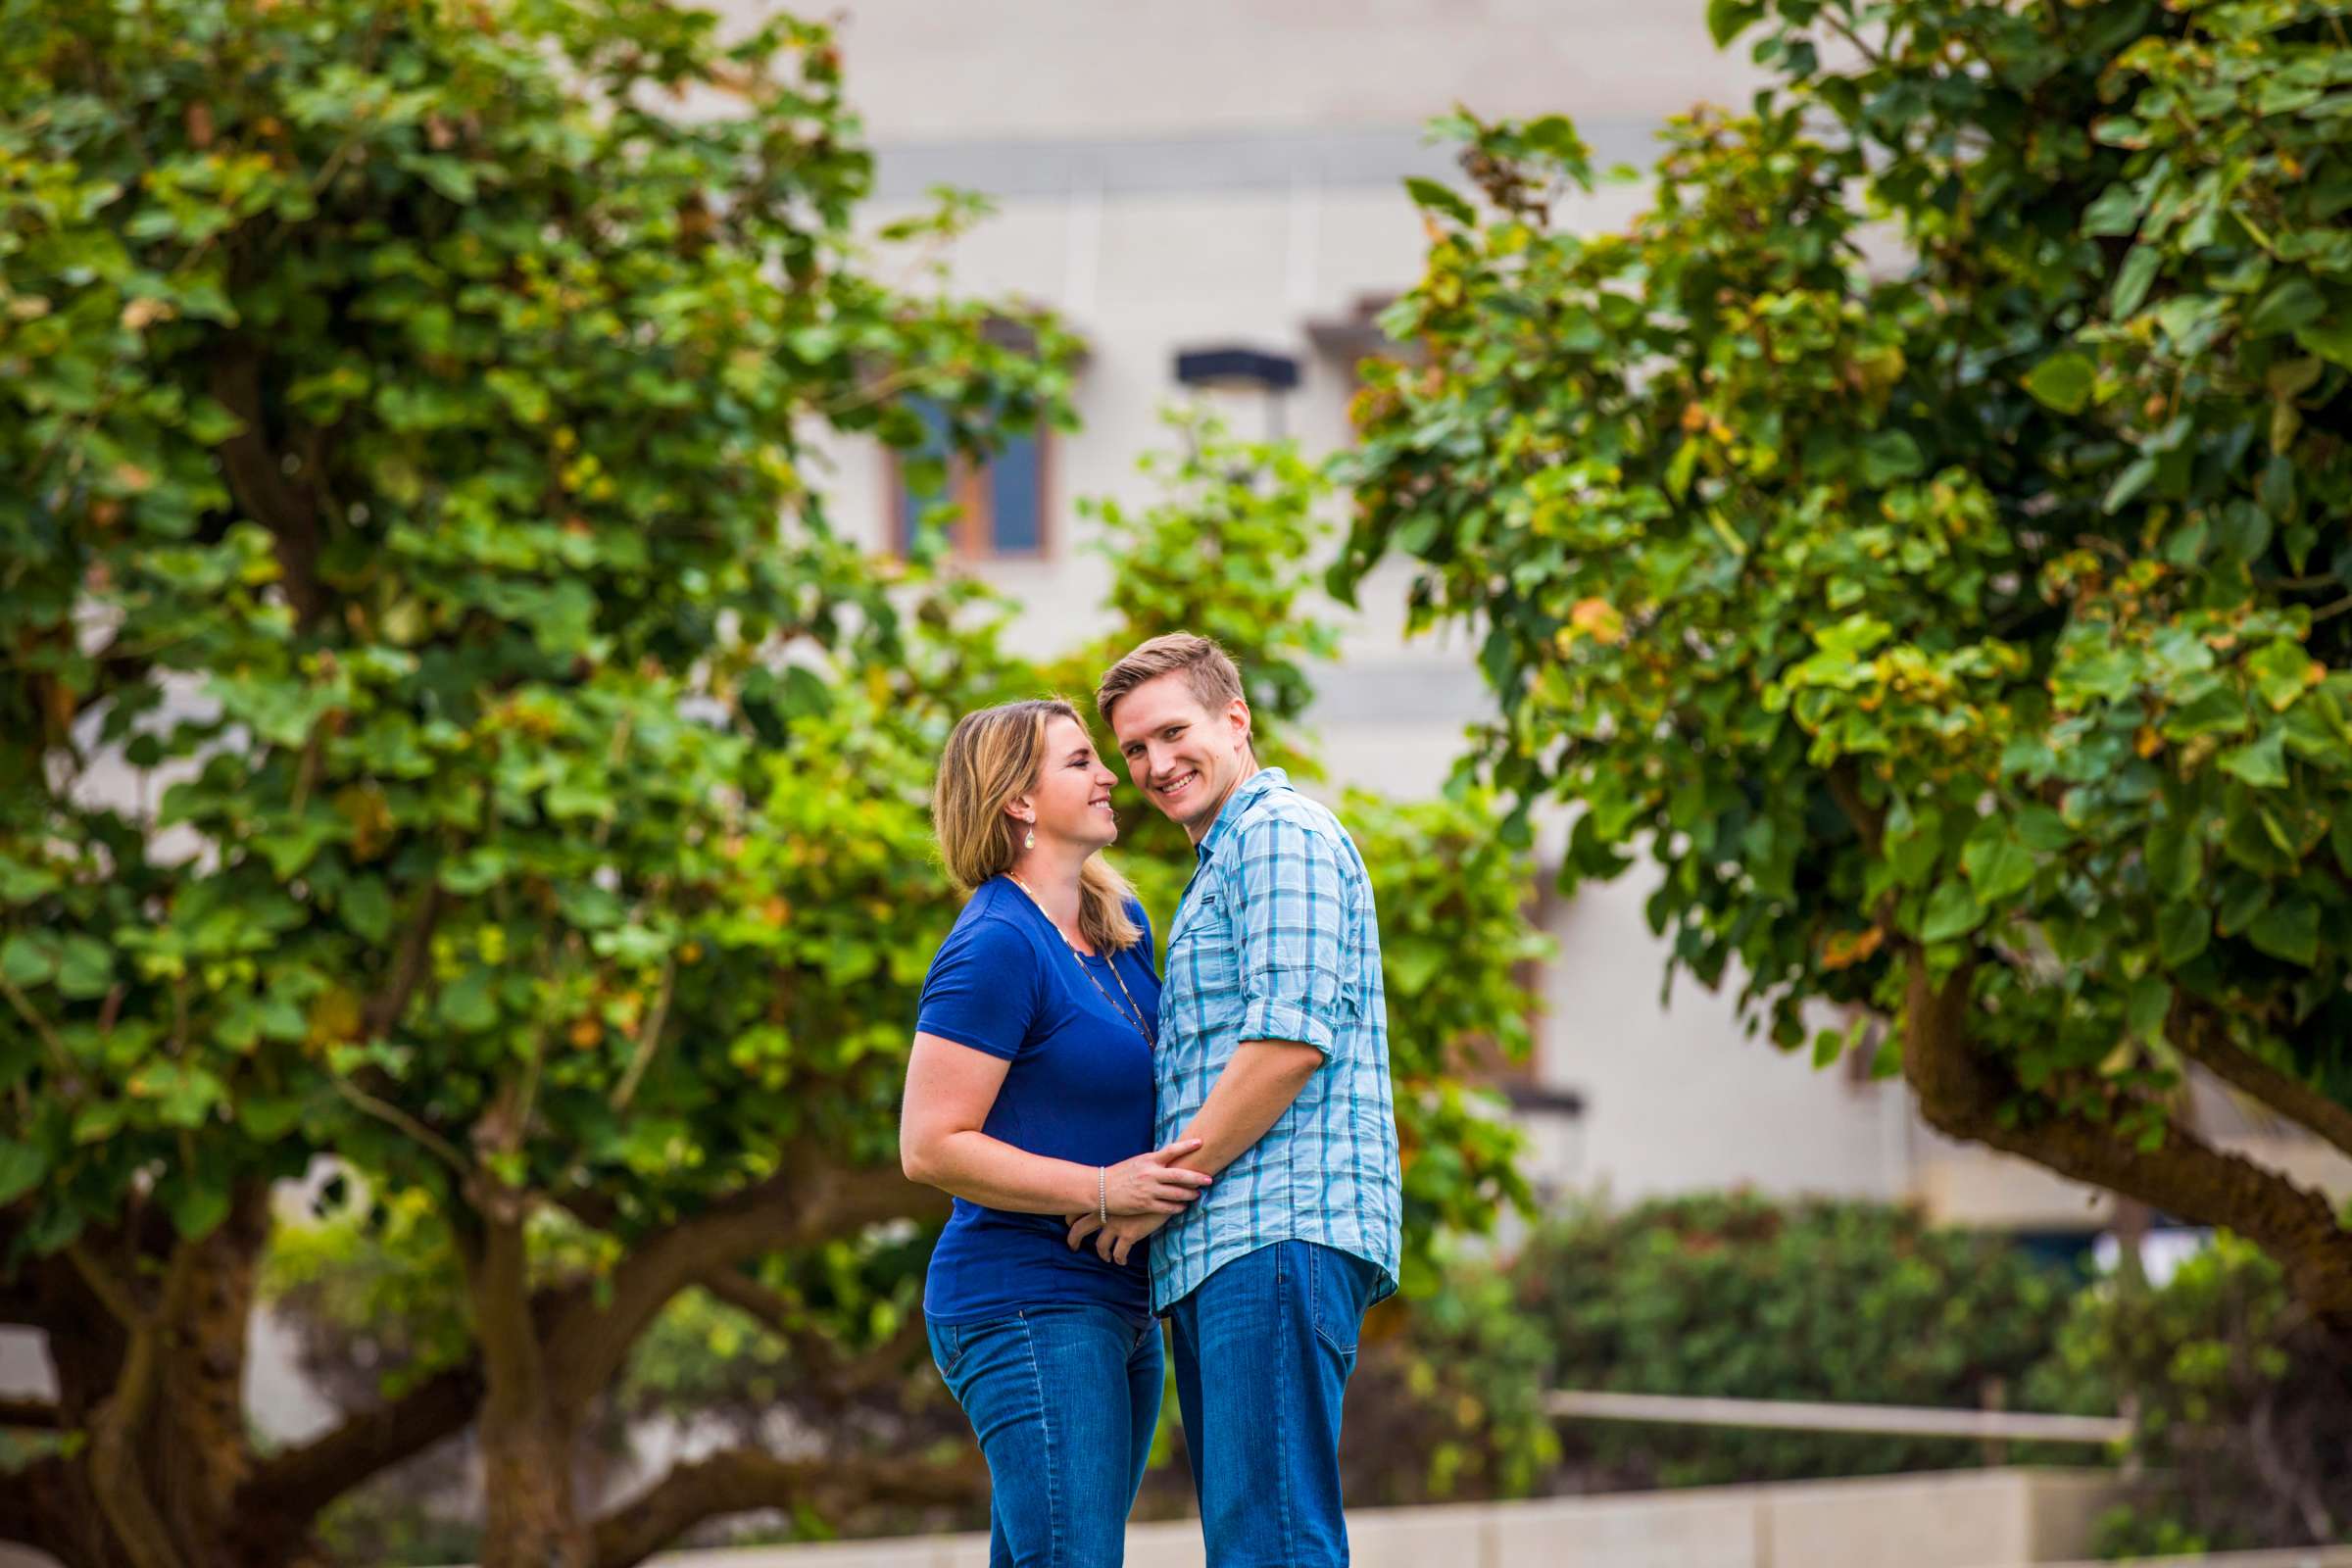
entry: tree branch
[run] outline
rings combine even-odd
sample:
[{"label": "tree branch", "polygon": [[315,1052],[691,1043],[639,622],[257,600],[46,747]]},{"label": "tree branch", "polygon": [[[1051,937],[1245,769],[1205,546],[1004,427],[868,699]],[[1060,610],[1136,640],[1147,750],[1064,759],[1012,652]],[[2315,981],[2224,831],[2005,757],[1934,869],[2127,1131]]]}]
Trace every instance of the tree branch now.
[{"label": "tree branch", "polygon": [[46,1400],[21,1396],[0,1398],[0,1428],[53,1431],[63,1426],[62,1413],[54,1403]]},{"label": "tree branch", "polygon": [[856,1355],[844,1355],[830,1340],[798,1324],[794,1307],[787,1298],[734,1267],[713,1270],[697,1282],[720,1300],[746,1314],[785,1342],[796,1364],[819,1400],[838,1407],[856,1396],[858,1391],[898,1370],[925,1341],[925,1324],[918,1313],[888,1340]]},{"label": "tree branch", "polygon": [[[945,1200],[887,1171],[817,1176],[802,1184],[820,1200],[813,1214],[790,1200],[794,1178],[779,1176],[658,1236],[617,1270],[609,1305],[599,1309],[589,1288],[577,1285],[538,1293],[531,1313],[563,1398],[578,1398],[580,1407],[604,1390],[638,1335],[670,1297],[698,1276],[766,1250],[856,1231],[883,1219],[932,1214]],[[318,1440],[261,1462],[237,1495],[240,1512],[305,1525],[337,1496],[461,1431],[474,1420],[485,1388],[477,1359],[434,1376],[386,1405],[360,1412]],[[612,1218],[610,1206],[584,1194],[574,1211],[599,1227]],[[573,1363],[593,1347],[597,1371]],[[700,1267],[684,1266],[701,1255]]]},{"label": "tree branch", "polygon": [[160,1382],[163,1329],[150,1318],[134,1327],[118,1388],[94,1412],[87,1469],[99,1505],[132,1568],[181,1568],[181,1560],[140,1467],[135,1446],[146,1425]]},{"label": "tree branch", "polygon": [[1909,953],[1902,1064],[1928,1121],[1945,1134],[2019,1154],[2067,1177],[2132,1197],[2179,1217],[2234,1231],[2259,1245],[2284,1267],[2296,1295],[2314,1310],[2337,1322],[2352,1323],[2352,1235],[2339,1224],[2328,1199],[2241,1156],[2215,1149],[2180,1127],[2171,1129],[2161,1150],[2143,1152],[2106,1127],[2076,1120],[2003,1124],[2008,1088],[1974,1049],[1968,1022],[1971,968],[1964,964],[1940,985],[1931,982],[1923,955],[1913,948]]},{"label": "tree branch", "polygon": [[133,1296],[128,1286],[108,1269],[90,1250],[85,1243],[77,1241],[65,1248],[66,1254],[91,1292],[121,1325],[135,1332],[144,1322],[146,1314]]},{"label": "tree branch", "polygon": [[831,1237],[853,1235],[875,1223],[934,1213],[946,1203],[942,1195],[906,1180],[895,1170],[847,1170],[794,1163],[767,1180],[721,1200],[700,1214],[649,1236],[612,1274],[603,1305],[585,1295],[559,1318],[551,1331],[549,1364],[558,1382],[554,1396],[562,1410],[576,1417],[611,1383],[630,1348],[665,1303],[687,1285],[744,1258]]},{"label": "tree branch", "polygon": [[632,1568],[705,1519],[760,1508],[808,1506],[835,1517],[861,1504],[883,1502],[922,1506],[966,1504],[985,1494],[986,1474],[975,1459],[947,1466],[884,1457],[788,1461],[755,1448],[737,1448],[676,1466],[668,1474],[595,1525],[595,1568]]},{"label": "tree branch", "polygon": [[444,895],[437,882],[428,885],[416,919],[405,935],[386,987],[368,1004],[365,1018],[370,1038],[385,1036],[395,1026],[426,971],[432,935],[445,906]]},{"label": "tree branch", "polygon": [[305,1524],[343,1493],[464,1429],[472,1419],[483,1392],[480,1365],[472,1360],[435,1375],[393,1401],[351,1415],[330,1432],[299,1447],[287,1449],[260,1463],[238,1494],[239,1513],[279,1515]]},{"label": "tree branch", "polygon": [[241,430],[218,448],[230,489],[240,506],[273,537],[283,586],[299,626],[307,628],[325,608],[325,594],[317,570],[319,548],[318,512],[308,487],[288,483],[268,441],[260,383],[261,356],[251,342],[236,342],[215,363],[212,395],[240,419]]},{"label": "tree branch", "polygon": [[455,1146],[417,1118],[395,1104],[369,1093],[329,1068],[327,1076],[332,1087],[356,1108],[399,1130],[452,1169],[462,1183],[473,1176],[472,1168]]},{"label": "tree branch", "polygon": [[612,1108],[616,1111],[625,1109],[655,1055],[672,1004],[676,977],[677,960],[674,953],[665,960],[655,1004],[645,1020],[624,1076],[612,1097]]},{"label": "tree branch", "polygon": [[2344,1105],[2296,1077],[2275,1067],[2230,1043],[2224,1034],[2221,1019],[2210,1010],[2180,1008],[2170,1035],[2184,1056],[2352,1156],[2352,1106]]}]

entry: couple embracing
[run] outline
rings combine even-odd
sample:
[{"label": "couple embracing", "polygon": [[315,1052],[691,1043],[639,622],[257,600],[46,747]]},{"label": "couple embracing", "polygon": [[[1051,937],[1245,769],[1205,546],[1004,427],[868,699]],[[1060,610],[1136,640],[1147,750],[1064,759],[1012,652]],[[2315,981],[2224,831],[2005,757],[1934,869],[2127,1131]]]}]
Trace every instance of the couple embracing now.
[{"label": "couple embracing", "polygon": [[964,716],[948,742],[934,795],[935,829],[951,874],[972,895],[926,977],[910,1058],[901,1139],[906,1174],[956,1196],[926,1280],[925,1308],[935,1362],[973,1426],[992,1475],[991,1567],[1103,1568],[1122,1562],[1125,1526],[1156,1425],[1163,1385],[1161,1316],[1168,1321],[1179,1405],[1211,1568],[1316,1568],[1348,1562],[1338,1457],[1342,1401],[1365,1310],[1396,1288],[1401,1204],[1376,914],[1363,861],[1339,821],[1255,760],[1238,670],[1214,642],[1178,633],[1144,643],[1104,674],[1095,700],[1135,787],[1187,831],[1198,860],[1170,928],[1164,982],[1154,971],[1149,916],[1102,853],[1115,840],[1114,785],[1075,709],[1057,700],[1009,704]]}]

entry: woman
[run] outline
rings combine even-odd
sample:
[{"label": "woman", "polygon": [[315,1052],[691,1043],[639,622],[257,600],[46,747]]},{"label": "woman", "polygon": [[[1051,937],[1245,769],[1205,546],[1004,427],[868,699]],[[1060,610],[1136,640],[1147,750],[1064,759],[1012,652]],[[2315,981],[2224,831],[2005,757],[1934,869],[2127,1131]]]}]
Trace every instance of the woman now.
[{"label": "woman", "polygon": [[1174,1214],[1209,1181],[1173,1164],[1198,1139],[1152,1152],[1157,984],[1146,915],[1126,883],[1100,857],[1118,832],[1109,803],[1114,777],[1101,762],[1075,708],[1058,700],[1013,703],[965,715],[948,741],[934,794],[934,827],[951,875],[972,895],[932,964],[922,993],[903,1112],[902,1152],[907,1176],[955,1195],[953,1213],[930,1261],[924,1302],[934,1359],[974,1428],[992,1475],[992,1567],[1099,1568],[1122,1562],[1125,1527],[1155,1425],[1162,1385],[1161,1346],[1142,1249],[1122,1267],[1065,1242],[1066,1216]]}]

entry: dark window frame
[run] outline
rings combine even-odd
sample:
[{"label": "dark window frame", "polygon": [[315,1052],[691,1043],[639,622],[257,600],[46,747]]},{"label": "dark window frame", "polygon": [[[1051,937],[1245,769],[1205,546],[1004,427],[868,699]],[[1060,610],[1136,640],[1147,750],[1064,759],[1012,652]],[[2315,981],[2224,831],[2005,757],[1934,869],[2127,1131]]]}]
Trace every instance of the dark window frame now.
[{"label": "dark window frame", "polygon": [[[996,518],[991,474],[994,459],[979,459],[953,449],[946,454],[947,495],[956,513],[947,534],[956,557],[972,562],[1048,562],[1057,559],[1059,541],[1054,523],[1055,445],[1051,427],[1042,421],[1010,439],[1026,440],[1034,444],[1037,466],[1036,547],[1004,550],[996,545]],[[905,454],[894,448],[884,448],[883,459],[890,551],[903,557],[910,543],[911,509],[905,481]]]}]

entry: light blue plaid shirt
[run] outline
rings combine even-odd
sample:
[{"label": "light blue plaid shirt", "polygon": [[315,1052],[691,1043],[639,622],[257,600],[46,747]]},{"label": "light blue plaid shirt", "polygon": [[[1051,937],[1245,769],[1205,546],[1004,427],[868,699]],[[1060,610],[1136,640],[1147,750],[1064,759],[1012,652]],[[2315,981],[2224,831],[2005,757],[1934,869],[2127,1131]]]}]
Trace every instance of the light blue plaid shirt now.
[{"label": "light blue plaid shirt", "polygon": [[1254,1040],[1299,1042],[1322,1052],[1325,1062],[1269,1131],[1219,1175],[1201,1198],[1153,1235],[1151,1248],[1153,1309],[1163,1313],[1224,1264],[1281,1240],[1304,1240],[1361,1256],[1383,1271],[1382,1297],[1395,1290],[1400,1260],[1401,1178],[1390,1074],[1380,943],[1372,890],[1359,852],[1333,813],[1295,791],[1282,770],[1268,768],[1239,785],[1197,851],[1198,864],[1169,932],[1155,1056],[1156,1143],[1171,1142],[1194,1119],[1240,1043]]}]

